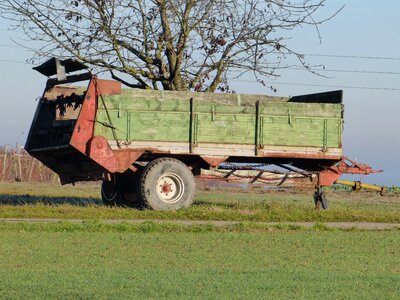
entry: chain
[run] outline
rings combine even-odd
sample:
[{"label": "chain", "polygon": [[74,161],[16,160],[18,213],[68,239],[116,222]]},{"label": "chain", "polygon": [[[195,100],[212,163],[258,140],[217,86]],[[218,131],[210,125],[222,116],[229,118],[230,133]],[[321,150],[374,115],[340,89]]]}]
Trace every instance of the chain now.
[{"label": "chain", "polygon": [[290,178],[292,180],[298,180],[302,179],[307,178],[307,177],[301,174],[299,174],[295,172],[286,172],[274,171],[272,172],[268,170],[253,169],[249,169],[251,170],[274,174],[279,175],[285,175],[281,178],[267,178],[259,176],[260,177],[254,176],[249,176],[237,174],[233,174],[236,170],[225,171],[221,170],[216,169],[218,170],[214,170],[214,172],[224,175],[225,179],[227,179],[230,177],[234,177],[239,179],[246,179],[254,182],[256,181],[265,182],[281,180],[285,180]]},{"label": "chain", "polygon": [[266,167],[270,165],[271,164],[260,163],[262,164],[254,164],[242,165],[238,166],[237,164],[229,163],[223,163],[223,166],[214,171],[227,170],[234,171],[238,170],[259,171],[271,173],[275,174],[279,174],[283,175],[287,174],[291,175],[300,174],[304,176],[300,178],[306,177],[304,173],[293,171],[287,171],[271,170],[261,169],[262,167]]}]

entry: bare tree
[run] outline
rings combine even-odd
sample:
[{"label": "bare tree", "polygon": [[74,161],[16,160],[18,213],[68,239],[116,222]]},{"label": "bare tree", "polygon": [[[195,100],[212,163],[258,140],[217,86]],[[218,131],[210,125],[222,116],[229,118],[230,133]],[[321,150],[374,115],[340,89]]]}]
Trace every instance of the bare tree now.
[{"label": "bare tree", "polygon": [[[260,83],[264,83],[262,78],[276,76],[284,56],[294,55],[304,67],[308,68],[302,55],[287,46],[285,34],[296,28],[310,25],[315,27],[332,18],[340,9],[325,19],[316,19],[316,14],[324,5],[326,0],[140,0],[133,1],[126,0],[1,0],[0,11],[3,17],[12,21],[13,27],[24,31],[30,41],[40,42],[31,61],[36,62],[50,56],[65,57],[72,57],[91,66],[111,72],[112,77],[132,87],[172,90],[189,90],[214,92],[219,89],[224,91],[228,89],[228,76],[239,76],[251,71]],[[134,79],[134,83],[127,83],[127,75]]]}]

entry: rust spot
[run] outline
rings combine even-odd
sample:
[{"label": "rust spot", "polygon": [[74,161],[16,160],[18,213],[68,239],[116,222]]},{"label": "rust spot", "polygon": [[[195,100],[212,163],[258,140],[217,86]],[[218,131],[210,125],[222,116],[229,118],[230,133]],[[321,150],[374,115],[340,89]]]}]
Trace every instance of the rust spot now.
[{"label": "rust spot", "polygon": [[119,165],[118,172],[124,172],[128,169],[130,169],[135,172],[136,168],[131,165],[144,153],[144,151],[128,149],[126,150],[114,150],[113,153],[114,156],[118,162]]},{"label": "rust spot", "polygon": [[87,155],[96,162],[108,171],[115,174],[119,169],[119,163],[109,145],[107,140],[104,137],[98,136],[92,138],[88,143]]},{"label": "rust spot", "polygon": [[220,157],[211,157],[199,156],[211,167],[217,167],[228,158],[228,156]]}]

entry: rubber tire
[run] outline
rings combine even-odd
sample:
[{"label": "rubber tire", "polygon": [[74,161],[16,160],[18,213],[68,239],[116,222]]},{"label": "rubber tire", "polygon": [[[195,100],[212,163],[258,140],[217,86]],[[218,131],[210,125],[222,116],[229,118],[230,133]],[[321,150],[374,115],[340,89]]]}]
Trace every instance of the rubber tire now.
[{"label": "rubber tire", "polygon": [[138,170],[136,173],[131,173],[125,174],[124,178],[121,183],[121,187],[120,192],[122,200],[122,206],[134,208],[143,208],[145,207],[142,201],[142,198],[138,195],[139,191],[139,183],[141,175],[141,171]]},{"label": "rubber tire", "polygon": [[115,181],[103,181],[101,188],[101,194],[104,205],[111,206],[127,207],[136,208],[143,208],[144,206],[138,193],[138,183],[140,179],[141,172],[138,171],[137,173],[130,173],[118,174],[115,179]]},{"label": "rubber tire", "polygon": [[[145,168],[140,179],[139,187],[140,191],[139,195],[140,195],[142,201],[147,208],[160,211],[173,210],[177,210],[183,208],[188,207],[192,204],[195,192],[195,182],[193,174],[185,164],[178,160],[173,158],[159,158],[150,162]],[[157,186],[157,182],[163,175],[169,173],[171,173],[178,176],[182,180],[184,192],[180,199],[176,202],[172,203],[168,203],[162,200],[157,194],[156,188]]]},{"label": "rubber tire", "polygon": [[113,206],[117,206],[121,205],[124,201],[120,191],[120,186],[121,185],[116,182],[103,180],[101,187],[101,194],[102,200],[105,205],[113,207]]}]

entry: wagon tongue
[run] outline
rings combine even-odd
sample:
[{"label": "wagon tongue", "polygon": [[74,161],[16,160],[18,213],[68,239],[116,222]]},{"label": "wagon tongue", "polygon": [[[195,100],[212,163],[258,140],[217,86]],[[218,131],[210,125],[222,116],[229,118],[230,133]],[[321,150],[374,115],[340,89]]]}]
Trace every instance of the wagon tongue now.
[{"label": "wagon tongue", "polygon": [[49,77],[57,75],[57,81],[62,81],[67,79],[67,74],[78,71],[83,70],[87,70],[88,68],[86,65],[80,62],[73,59],[60,60],[53,57],[44,63],[40,65],[33,68],[33,69],[46,76]]}]

